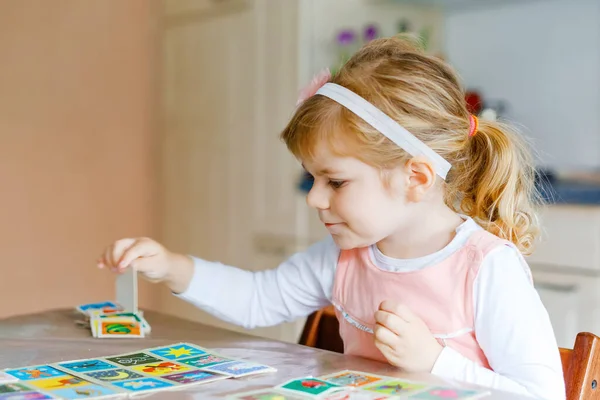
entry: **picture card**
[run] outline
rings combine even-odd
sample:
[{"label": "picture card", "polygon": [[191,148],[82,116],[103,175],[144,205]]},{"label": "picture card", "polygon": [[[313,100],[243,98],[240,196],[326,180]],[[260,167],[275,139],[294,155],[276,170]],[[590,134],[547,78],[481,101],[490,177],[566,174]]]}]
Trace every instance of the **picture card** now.
[{"label": "picture card", "polygon": [[190,345],[185,343],[175,345],[167,346],[151,349],[148,350],[149,353],[171,360],[187,359],[191,357],[200,356],[205,356],[209,355],[208,351],[205,349]]},{"label": "picture card", "polygon": [[93,312],[97,312],[99,311],[103,313],[107,313],[113,311],[123,311],[122,306],[114,302],[110,301],[106,301],[102,302],[83,304],[76,307],[76,310],[84,314],[89,315]]},{"label": "picture card", "polygon": [[234,377],[239,377],[277,371],[274,368],[264,365],[243,361],[237,360],[224,363],[217,364],[202,368],[202,370],[218,373]]},{"label": "picture card", "polygon": [[303,396],[318,397],[340,390],[342,387],[317,378],[308,377],[304,378],[300,378],[291,380],[277,386],[277,389]]},{"label": "picture card", "polygon": [[55,364],[58,369],[61,369],[69,373],[84,373],[103,370],[114,369],[118,368],[118,367],[103,360],[98,358],[90,359],[75,360],[64,362],[60,362]]},{"label": "picture card", "polygon": [[379,393],[390,395],[404,395],[413,393],[418,391],[422,391],[430,386],[426,384],[414,382],[406,380],[392,378],[374,383],[376,384],[369,385],[362,387],[362,389]]},{"label": "picture card", "polygon": [[371,384],[386,379],[390,379],[387,377],[371,374],[364,372],[349,370],[345,370],[330,374],[319,377],[321,379],[340,386],[359,387]]},{"label": "picture card", "polygon": [[180,360],[180,362],[192,366],[199,368],[203,368],[211,366],[218,364],[222,364],[227,362],[236,361],[231,359],[225,358],[217,355],[211,354],[204,355],[185,359]]},{"label": "picture card", "polygon": [[15,369],[8,369],[4,371],[6,373],[22,381],[27,381],[39,379],[60,376],[64,376],[68,374],[55,368],[49,365],[39,365],[35,366],[24,367]]},{"label": "picture card", "polygon": [[144,330],[140,322],[134,320],[130,322],[114,321],[110,319],[106,319],[104,320],[98,320],[97,325],[93,330],[96,329],[96,337],[101,338],[141,338],[145,337]]}]

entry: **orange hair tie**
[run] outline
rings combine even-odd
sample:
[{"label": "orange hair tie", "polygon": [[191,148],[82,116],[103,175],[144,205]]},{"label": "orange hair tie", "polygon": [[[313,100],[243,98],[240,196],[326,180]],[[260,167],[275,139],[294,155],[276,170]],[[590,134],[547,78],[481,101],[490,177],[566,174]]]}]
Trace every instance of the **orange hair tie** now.
[{"label": "orange hair tie", "polygon": [[469,137],[471,137],[475,135],[478,131],[479,123],[478,118],[474,115],[471,114],[469,118],[470,127],[469,132]]}]

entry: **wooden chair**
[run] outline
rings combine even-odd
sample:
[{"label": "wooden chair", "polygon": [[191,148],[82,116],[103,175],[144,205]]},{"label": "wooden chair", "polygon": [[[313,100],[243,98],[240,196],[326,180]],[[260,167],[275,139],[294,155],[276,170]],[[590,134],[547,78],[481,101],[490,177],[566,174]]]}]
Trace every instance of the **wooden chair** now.
[{"label": "wooden chair", "polygon": [[577,335],[573,349],[560,348],[560,354],[563,367],[563,372],[566,386],[567,400],[586,399],[600,399],[600,388],[597,387],[600,382],[600,338],[592,333],[586,332],[581,332]]},{"label": "wooden chair", "polygon": [[[567,400],[577,400],[600,399],[600,342],[600,337],[588,332],[582,332],[577,335],[573,349],[559,348],[566,387]],[[339,325],[333,307],[330,306],[317,311],[309,316],[306,323],[300,339],[299,344],[326,350],[343,353],[343,343],[339,333]]]},{"label": "wooden chair", "polygon": [[333,306],[328,306],[317,311],[309,315],[300,338],[299,344],[320,349],[343,353],[343,342],[339,333],[339,324]]}]

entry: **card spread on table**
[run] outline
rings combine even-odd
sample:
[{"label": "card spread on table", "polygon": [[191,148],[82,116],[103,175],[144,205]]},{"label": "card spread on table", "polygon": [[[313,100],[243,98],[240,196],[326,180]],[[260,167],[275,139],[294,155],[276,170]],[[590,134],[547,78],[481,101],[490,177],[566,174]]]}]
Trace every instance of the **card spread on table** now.
[{"label": "card spread on table", "polygon": [[370,384],[384,379],[384,377],[372,374],[368,374],[363,372],[349,370],[345,370],[340,372],[319,377],[321,379],[340,386],[345,386],[358,387]]},{"label": "card spread on table", "polygon": [[212,365],[207,367],[205,366],[200,369],[234,377],[239,377],[276,371],[274,369],[268,366],[239,360]]},{"label": "card spread on table", "polygon": [[[252,375],[278,371],[274,368],[246,360],[225,357],[207,348],[190,343],[176,343],[169,345],[141,349],[137,351],[86,359],[74,360],[2,370],[2,375],[17,382],[0,383],[0,400],[15,399],[72,399],[87,398],[102,399],[133,396],[161,390],[173,390]],[[490,394],[489,391],[435,385],[353,370],[343,370],[316,377],[308,376],[291,379],[273,387],[250,390],[242,390],[229,395],[229,399],[262,400],[296,400],[313,398],[323,400],[382,400],[404,398],[426,400],[441,400],[445,399],[474,400]]]},{"label": "card spread on table", "polygon": [[397,379],[386,379],[388,380],[379,381],[374,384],[365,386],[362,388],[365,390],[372,391],[389,395],[403,395],[422,390],[427,388],[429,386],[427,384],[419,383],[414,382],[405,380]]},{"label": "card spread on table", "polygon": [[324,395],[341,389],[342,387],[320,379],[309,377],[306,378],[294,379],[277,386],[280,390],[292,392],[298,394],[298,395],[315,397]]}]

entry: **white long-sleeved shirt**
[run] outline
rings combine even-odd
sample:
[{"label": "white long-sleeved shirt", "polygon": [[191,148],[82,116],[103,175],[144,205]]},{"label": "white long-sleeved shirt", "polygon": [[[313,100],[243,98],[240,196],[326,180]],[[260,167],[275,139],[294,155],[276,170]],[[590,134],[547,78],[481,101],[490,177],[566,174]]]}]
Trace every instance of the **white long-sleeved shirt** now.
[{"label": "white long-sleeved shirt", "polygon": [[[503,246],[492,251],[484,258],[473,288],[475,327],[476,338],[493,371],[482,367],[449,347],[444,347],[432,370],[434,375],[543,399],[565,399],[565,390],[561,362],[557,344],[548,314],[522,266],[519,254],[511,247]],[[179,297],[224,320],[248,328],[270,326],[300,318],[330,304],[336,267],[340,251],[331,238],[331,236],[294,255],[274,269],[254,272],[196,258],[194,275],[188,289]],[[372,262],[381,269],[400,272],[417,270],[438,263],[465,245],[471,234],[482,228],[468,217],[457,229],[455,237],[445,248],[431,255],[414,259],[393,259],[382,254],[375,245],[371,246]]]}]

